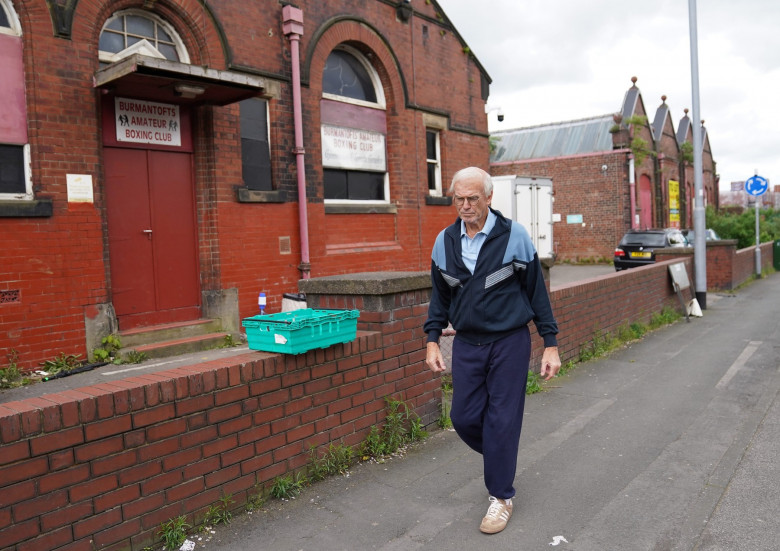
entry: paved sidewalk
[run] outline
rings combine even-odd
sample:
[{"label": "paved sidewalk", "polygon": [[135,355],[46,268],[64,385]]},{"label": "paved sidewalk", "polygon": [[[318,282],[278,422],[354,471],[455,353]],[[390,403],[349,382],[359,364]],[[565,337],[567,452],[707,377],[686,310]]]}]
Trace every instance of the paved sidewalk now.
[{"label": "paved sidewalk", "polygon": [[443,550],[450,549],[545,550],[775,550],[780,540],[780,461],[780,369],[780,275],[773,274],[731,295],[709,294],[704,316],[661,329],[607,358],[579,365],[572,373],[555,380],[546,392],[528,397],[519,457],[514,514],[505,532],[487,537],[477,527],[489,504],[481,475],[481,457],[463,445],[452,431],[437,431],[405,456],[380,464],[360,464],[346,477],[335,477],[308,487],[298,499],[288,502],[270,500],[263,511],[239,516],[197,545],[208,550]]}]

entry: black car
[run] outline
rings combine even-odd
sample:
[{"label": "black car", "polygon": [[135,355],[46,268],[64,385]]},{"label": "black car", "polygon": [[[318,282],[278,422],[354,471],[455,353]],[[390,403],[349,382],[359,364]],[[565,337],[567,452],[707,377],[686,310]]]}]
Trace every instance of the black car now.
[{"label": "black car", "polygon": [[630,230],[623,236],[615,251],[614,258],[614,264],[616,271],[642,266],[655,262],[655,249],[687,246],[686,238],[679,229],[668,228],[666,229]]}]

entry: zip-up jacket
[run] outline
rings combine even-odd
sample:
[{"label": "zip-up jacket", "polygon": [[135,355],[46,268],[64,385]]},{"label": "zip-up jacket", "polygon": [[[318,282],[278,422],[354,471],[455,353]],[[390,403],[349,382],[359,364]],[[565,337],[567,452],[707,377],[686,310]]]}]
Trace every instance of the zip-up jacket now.
[{"label": "zip-up jacket", "polygon": [[492,342],[523,327],[533,320],[539,335],[543,338],[545,347],[556,346],[558,329],[554,318],[539,259],[529,235],[522,225],[506,218],[500,212],[490,209],[496,216],[496,224],[481,247],[472,275],[462,260],[461,233],[461,222],[459,218],[438,235],[433,248],[431,269],[432,291],[427,320],[423,326],[429,342],[438,342],[443,329],[451,323],[459,338],[472,344],[483,344]]}]

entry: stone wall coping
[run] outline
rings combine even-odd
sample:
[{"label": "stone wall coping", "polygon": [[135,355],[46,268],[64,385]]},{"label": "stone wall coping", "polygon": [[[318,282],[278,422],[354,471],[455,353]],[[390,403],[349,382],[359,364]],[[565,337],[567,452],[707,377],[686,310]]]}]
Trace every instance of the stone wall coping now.
[{"label": "stone wall coping", "polygon": [[299,291],[306,294],[319,295],[386,295],[426,289],[431,288],[430,271],[400,272],[380,271],[345,274],[313,278],[306,280],[299,280],[298,285]]}]

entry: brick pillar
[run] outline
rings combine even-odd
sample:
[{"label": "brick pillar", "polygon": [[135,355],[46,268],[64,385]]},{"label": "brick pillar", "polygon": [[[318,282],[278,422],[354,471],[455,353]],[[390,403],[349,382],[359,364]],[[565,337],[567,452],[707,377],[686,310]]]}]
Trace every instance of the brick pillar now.
[{"label": "brick pillar", "polygon": [[318,309],[356,309],[360,311],[358,330],[379,332],[382,340],[382,358],[379,369],[394,370],[402,379],[395,382],[396,393],[405,401],[411,404],[426,425],[438,420],[440,413],[441,394],[438,376],[429,371],[425,365],[425,334],[422,327],[426,318],[431,291],[430,272],[365,272],[299,280],[299,291],[305,293],[308,307]]}]

